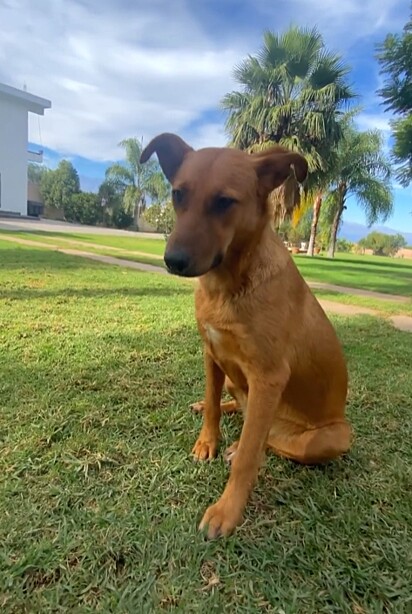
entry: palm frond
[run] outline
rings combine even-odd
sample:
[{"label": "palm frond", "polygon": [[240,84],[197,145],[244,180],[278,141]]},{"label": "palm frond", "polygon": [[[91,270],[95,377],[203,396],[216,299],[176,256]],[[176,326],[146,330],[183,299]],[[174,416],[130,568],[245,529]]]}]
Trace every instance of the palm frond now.
[{"label": "palm frond", "polygon": [[114,181],[124,183],[125,185],[134,183],[134,178],[133,171],[128,167],[123,164],[119,163],[115,163],[107,168],[105,174],[106,178]]}]

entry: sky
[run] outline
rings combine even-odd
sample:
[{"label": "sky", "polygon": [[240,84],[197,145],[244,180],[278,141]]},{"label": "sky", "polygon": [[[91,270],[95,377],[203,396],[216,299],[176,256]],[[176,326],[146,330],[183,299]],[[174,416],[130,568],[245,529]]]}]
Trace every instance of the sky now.
[{"label": "sky", "polygon": [[[408,19],[410,7],[407,0],[239,0],[73,0],[0,0],[0,22],[3,26],[0,41],[0,81],[51,100],[52,108],[42,117],[29,114],[29,146],[45,149],[45,164],[53,168],[61,158],[70,159],[79,172],[83,189],[97,189],[108,164],[123,157],[118,141],[131,136],[142,138],[146,142],[162,131],[176,132],[196,148],[225,145],[224,116],[219,107],[222,95],[237,88],[232,70],[241,60],[259,50],[265,29],[280,32],[291,25],[318,27],[328,48],[341,54],[352,69],[351,77],[363,109],[357,121],[360,129],[378,128],[382,130],[387,151],[391,142],[389,120],[375,92],[383,82],[374,56],[376,43],[381,42],[389,32],[399,32]],[[397,230],[412,232],[412,186],[406,189],[394,183],[394,214],[385,224]],[[365,214],[352,198],[345,214],[345,221],[365,223]]]}]

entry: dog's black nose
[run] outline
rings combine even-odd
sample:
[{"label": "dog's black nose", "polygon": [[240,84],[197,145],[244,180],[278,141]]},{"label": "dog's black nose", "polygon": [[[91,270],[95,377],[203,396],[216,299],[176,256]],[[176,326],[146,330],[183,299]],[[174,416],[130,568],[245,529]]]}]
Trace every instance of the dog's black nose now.
[{"label": "dog's black nose", "polygon": [[169,252],[165,254],[164,259],[166,265],[170,272],[179,275],[183,275],[188,270],[190,263],[190,258],[184,251],[178,250],[177,251]]}]

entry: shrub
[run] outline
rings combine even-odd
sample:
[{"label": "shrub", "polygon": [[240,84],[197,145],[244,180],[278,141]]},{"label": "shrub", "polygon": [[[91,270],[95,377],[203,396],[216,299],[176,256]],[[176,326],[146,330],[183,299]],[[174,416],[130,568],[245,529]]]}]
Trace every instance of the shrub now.
[{"label": "shrub", "polygon": [[371,249],[374,255],[394,256],[399,249],[406,246],[406,241],[401,234],[391,235],[374,231],[359,241],[358,246],[363,249]]},{"label": "shrub", "polygon": [[170,234],[173,228],[175,220],[175,213],[171,202],[170,201],[163,205],[156,203],[147,208],[143,215],[146,222],[154,227],[156,231],[164,233],[166,237]]},{"label": "shrub", "polygon": [[339,252],[343,252],[348,253],[352,251],[354,247],[354,243],[345,239],[341,238],[343,239],[338,239],[337,244],[337,251]]},{"label": "shrub", "polygon": [[66,220],[70,222],[76,222],[81,224],[96,225],[102,222],[103,218],[103,209],[101,205],[101,202],[97,194],[89,192],[81,192],[72,195],[65,205],[63,210]]},{"label": "shrub", "polygon": [[125,210],[122,205],[113,209],[110,218],[110,225],[114,226],[115,228],[124,229],[128,228],[133,225],[134,221],[133,215]]}]

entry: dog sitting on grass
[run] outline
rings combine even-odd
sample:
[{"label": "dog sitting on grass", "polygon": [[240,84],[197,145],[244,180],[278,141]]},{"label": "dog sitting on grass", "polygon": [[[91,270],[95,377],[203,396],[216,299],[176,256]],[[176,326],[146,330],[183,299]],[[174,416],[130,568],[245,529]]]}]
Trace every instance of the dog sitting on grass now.
[{"label": "dog sitting on grass", "polygon": [[[293,168],[297,179],[302,182],[307,176],[307,163],[302,156],[279,147],[255,154],[227,148],[207,148],[195,151],[177,135],[165,133],[154,138],[142,152],[141,163],[156,153],[163,172],[172,185],[172,195],[176,218],[175,227],[168,240],[164,258],[169,272],[180,276],[200,278],[195,300],[198,327],[204,343],[206,390],[204,399],[196,407],[203,410],[203,426],[193,449],[194,458],[204,461],[212,458],[217,454],[222,411],[243,411],[244,421],[240,439],[231,446],[225,455],[231,462],[230,477],[219,500],[207,509],[200,524],[210,538],[230,534],[241,522],[245,506],[256,479],[265,450],[269,449],[282,456],[304,464],[324,463],[345,453],[350,447],[351,429],[345,418],[348,377],[345,360],[334,329],[318,302],[301,276],[287,250],[272,228],[267,196],[285,181]],[[233,396],[233,401],[221,403],[223,386]]]}]

